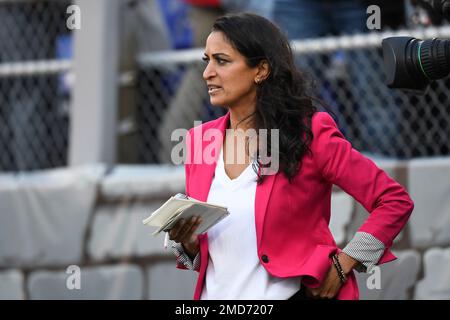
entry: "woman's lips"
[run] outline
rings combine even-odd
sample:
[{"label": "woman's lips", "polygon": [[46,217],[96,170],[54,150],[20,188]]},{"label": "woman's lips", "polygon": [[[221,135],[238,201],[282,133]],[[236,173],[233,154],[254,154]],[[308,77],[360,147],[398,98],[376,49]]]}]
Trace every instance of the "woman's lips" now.
[{"label": "woman's lips", "polygon": [[221,89],[222,89],[221,87],[213,85],[208,85],[208,92],[209,94],[213,94],[220,90]]}]

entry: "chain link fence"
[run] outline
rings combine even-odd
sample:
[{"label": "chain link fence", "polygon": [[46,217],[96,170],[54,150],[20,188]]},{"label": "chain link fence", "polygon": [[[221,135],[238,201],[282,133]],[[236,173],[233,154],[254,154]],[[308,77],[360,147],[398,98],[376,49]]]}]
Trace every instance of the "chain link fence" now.
[{"label": "chain link fence", "polygon": [[[450,154],[450,77],[432,83],[424,96],[388,89],[386,85],[380,43],[387,34],[372,33],[364,35],[293,42],[297,65],[314,79],[316,95],[322,99],[335,114],[339,127],[356,149],[375,156],[404,159]],[[73,1],[24,0],[20,1],[0,1],[0,171],[23,171],[63,166],[67,165],[69,116],[71,97],[71,60],[72,33],[66,28],[67,8]],[[201,60],[203,49],[193,50],[140,54],[137,59],[137,71],[134,83],[134,94],[129,107],[132,111],[132,125],[123,126],[119,115],[117,144],[124,135],[134,137],[126,142],[126,153],[134,155],[124,162],[140,163],[170,163],[171,148],[177,143],[170,140],[173,129],[193,127],[195,120],[207,121],[225,114],[225,109],[211,106],[202,75],[204,65]],[[402,35],[410,34],[419,38],[450,37],[449,26],[413,32],[403,30]],[[118,162],[123,162],[124,156],[119,155]]]},{"label": "chain link fence", "polygon": [[72,1],[55,1],[0,1],[0,171],[23,171],[62,166],[67,164],[68,135],[70,90],[70,68],[71,42],[70,32],[66,27],[66,10]]},{"label": "chain link fence", "polygon": [[[326,38],[293,42],[296,61],[299,68],[308,74],[313,81],[315,94],[323,101],[334,114],[341,131],[357,150],[376,157],[406,159],[450,154],[450,77],[432,83],[424,95],[389,89],[385,84],[385,78],[381,45],[381,40],[389,34],[374,33],[369,35],[346,36],[337,38]],[[169,163],[171,148],[177,143],[170,140],[172,130],[178,128],[191,128],[194,124],[194,120],[208,121],[224,114],[226,109],[211,106],[202,75],[204,65],[199,62],[203,54],[201,48],[189,51],[168,53],[142,54],[139,59],[140,66],[137,91],[138,99],[137,111],[139,143],[139,162],[148,163]],[[411,34],[422,39],[438,36],[450,37],[449,27],[418,31],[401,31],[394,34]]]}]

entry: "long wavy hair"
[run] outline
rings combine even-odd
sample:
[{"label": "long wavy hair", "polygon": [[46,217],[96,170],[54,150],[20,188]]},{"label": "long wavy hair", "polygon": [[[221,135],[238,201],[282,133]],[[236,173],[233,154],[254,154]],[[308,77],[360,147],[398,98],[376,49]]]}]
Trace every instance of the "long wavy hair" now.
[{"label": "long wavy hair", "polygon": [[[287,38],[279,28],[264,17],[248,13],[240,13],[226,15],[218,18],[213,25],[212,31],[222,32],[233,47],[245,57],[247,65],[252,68],[257,66],[264,60],[268,62],[270,72],[268,77],[258,85],[257,94],[256,111],[251,117],[257,133],[259,129],[267,129],[268,135],[267,152],[270,157],[271,144],[270,129],[279,129],[279,144],[277,150],[279,154],[279,169],[283,171],[290,183],[295,176],[300,171],[303,156],[310,151],[309,146],[313,138],[311,127],[311,119],[317,108],[312,102],[316,100],[309,93],[312,88],[308,77],[296,68],[291,47]],[[266,167],[271,164],[262,165],[258,157],[258,165],[252,167],[258,175],[257,184],[263,183],[264,175],[258,174],[258,166]],[[258,149],[258,155],[263,151]]]}]

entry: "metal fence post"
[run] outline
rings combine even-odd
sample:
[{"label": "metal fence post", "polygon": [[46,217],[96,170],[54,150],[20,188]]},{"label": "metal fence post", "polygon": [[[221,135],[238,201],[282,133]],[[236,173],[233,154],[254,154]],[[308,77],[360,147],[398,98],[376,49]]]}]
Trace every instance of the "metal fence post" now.
[{"label": "metal fence post", "polygon": [[81,28],[74,31],[75,38],[74,47],[74,70],[76,78],[73,94],[69,140],[69,166],[74,166],[82,164],[101,162],[113,165],[116,159],[117,109],[118,71],[119,50],[120,0],[79,0],[75,3],[80,7],[81,15]]}]

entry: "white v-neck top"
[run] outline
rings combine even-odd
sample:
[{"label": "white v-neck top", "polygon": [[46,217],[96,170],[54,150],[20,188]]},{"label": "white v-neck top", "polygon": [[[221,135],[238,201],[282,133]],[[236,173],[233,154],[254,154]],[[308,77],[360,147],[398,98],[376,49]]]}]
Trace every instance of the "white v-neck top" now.
[{"label": "white v-neck top", "polygon": [[276,278],[270,275],[261,264],[257,254],[257,244],[255,220],[255,200],[257,175],[254,171],[251,164],[235,179],[230,179],[225,171],[223,156],[223,150],[221,149],[207,201],[213,203],[227,207],[230,215],[211,228],[208,232],[209,259],[204,287],[200,299],[255,299],[259,300],[268,299],[287,299],[299,290],[301,278]]}]

